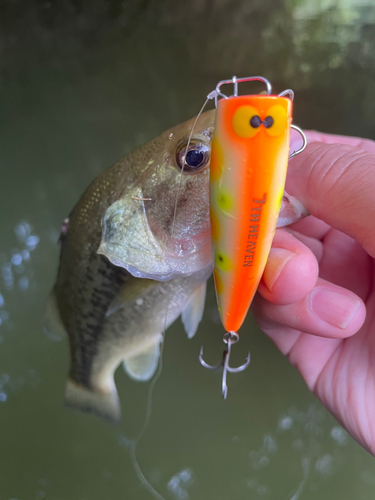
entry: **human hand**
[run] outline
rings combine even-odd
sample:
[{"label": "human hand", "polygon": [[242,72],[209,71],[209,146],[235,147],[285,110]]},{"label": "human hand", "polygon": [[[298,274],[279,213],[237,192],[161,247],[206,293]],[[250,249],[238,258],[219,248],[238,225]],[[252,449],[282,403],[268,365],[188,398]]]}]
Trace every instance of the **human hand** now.
[{"label": "human hand", "polygon": [[355,439],[375,456],[375,256],[375,142],[308,131],[308,145],[305,152],[290,161],[286,191],[300,200],[312,215],[288,228],[277,229],[267,264],[252,307],[259,326],[273,341],[281,351],[300,372],[309,388]]}]

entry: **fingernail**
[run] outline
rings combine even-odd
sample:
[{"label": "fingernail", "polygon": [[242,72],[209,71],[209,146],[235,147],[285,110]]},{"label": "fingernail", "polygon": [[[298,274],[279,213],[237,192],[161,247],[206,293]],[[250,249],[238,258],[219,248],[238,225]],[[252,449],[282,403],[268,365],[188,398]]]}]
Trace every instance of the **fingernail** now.
[{"label": "fingernail", "polygon": [[272,292],[273,287],[276,281],[286,264],[295,254],[289,250],[278,248],[271,248],[268,259],[263,276],[263,280],[268,289]]},{"label": "fingernail", "polygon": [[361,303],[359,299],[353,296],[340,293],[321,287],[315,289],[310,296],[310,306],[315,315],[327,323],[333,326],[345,329],[356,313]]}]

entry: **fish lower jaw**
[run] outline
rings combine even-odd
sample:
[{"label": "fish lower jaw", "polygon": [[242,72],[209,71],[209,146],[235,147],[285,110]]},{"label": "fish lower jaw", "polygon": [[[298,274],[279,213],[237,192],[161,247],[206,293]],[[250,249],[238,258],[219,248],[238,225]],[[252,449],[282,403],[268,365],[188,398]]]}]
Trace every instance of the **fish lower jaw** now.
[{"label": "fish lower jaw", "polygon": [[160,271],[158,271],[158,266],[154,265],[152,269],[148,270],[137,266],[127,265],[126,268],[130,274],[138,278],[155,280],[156,281],[169,281],[175,279],[187,277],[197,273],[202,273],[202,275],[209,277],[212,271],[212,264],[211,253],[208,259],[201,262],[195,262],[194,265],[190,265],[185,262],[178,262],[180,260],[182,261],[185,259],[175,259],[177,262],[173,262],[173,266],[169,261],[167,268],[164,264],[160,266]]},{"label": "fish lower jaw", "polygon": [[136,248],[128,246],[125,252],[122,253],[121,257],[107,254],[107,256],[113,264],[124,268],[135,277],[160,281],[169,281],[173,279],[186,277],[209,268],[212,269],[212,256],[210,234],[209,229],[201,233],[185,238],[168,238],[164,235],[157,234],[153,234],[155,245],[150,245],[144,248],[140,247]]}]

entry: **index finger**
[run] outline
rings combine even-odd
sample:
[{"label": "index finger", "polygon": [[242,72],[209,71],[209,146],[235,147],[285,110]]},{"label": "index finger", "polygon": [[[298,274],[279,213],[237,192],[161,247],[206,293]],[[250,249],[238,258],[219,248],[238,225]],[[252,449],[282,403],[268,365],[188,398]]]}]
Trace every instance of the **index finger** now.
[{"label": "index finger", "polygon": [[[339,144],[351,146],[375,154],[375,141],[358,137],[330,134],[314,130],[304,130],[308,144],[318,142],[325,144]],[[321,239],[326,234],[330,227],[328,224],[319,219],[310,216],[306,219],[303,219],[292,225],[292,228],[306,235],[314,238]],[[291,141],[290,150],[291,152],[299,150],[302,145],[302,139],[299,133],[292,129],[291,134]]]},{"label": "index finger", "polygon": [[374,201],[375,183],[375,147],[372,141],[364,141],[360,143],[366,150],[358,146],[359,142],[355,137],[351,140],[356,141],[357,147],[350,144],[339,144],[331,137],[332,143],[313,142],[308,144],[305,151],[291,160],[286,183],[286,190],[300,201],[310,213],[330,226],[349,235],[361,243],[370,255],[375,256],[375,229],[372,222],[375,218],[375,205]]}]

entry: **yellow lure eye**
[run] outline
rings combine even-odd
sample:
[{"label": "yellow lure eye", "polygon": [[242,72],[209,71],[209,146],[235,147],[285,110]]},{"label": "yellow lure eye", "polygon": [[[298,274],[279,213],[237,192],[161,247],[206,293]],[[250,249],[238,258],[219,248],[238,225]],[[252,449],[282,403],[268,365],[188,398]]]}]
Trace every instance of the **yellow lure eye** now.
[{"label": "yellow lure eye", "polygon": [[233,206],[233,201],[231,196],[230,193],[222,189],[218,189],[217,192],[217,201],[220,208],[225,212],[230,212]]},{"label": "yellow lure eye", "polygon": [[279,105],[274,105],[267,111],[267,116],[263,122],[265,125],[266,132],[271,136],[278,136],[284,133],[288,125],[287,115],[287,111],[283,106]]},{"label": "yellow lure eye", "polygon": [[233,268],[232,263],[229,257],[222,252],[220,251],[215,251],[214,263],[217,268],[222,271],[229,271]]},{"label": "yellow lure eye", "polygon": [[246,138],[250,138],[255,136],[260,130],[260,126],[262,122],[259,116],[259,111],[252,106],[245,105],[238,108],[235,112],[232,119],[232,126],[234,131],[239,137]]}]

